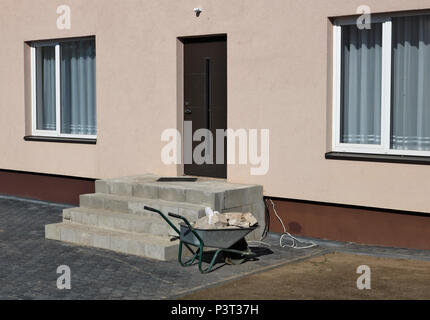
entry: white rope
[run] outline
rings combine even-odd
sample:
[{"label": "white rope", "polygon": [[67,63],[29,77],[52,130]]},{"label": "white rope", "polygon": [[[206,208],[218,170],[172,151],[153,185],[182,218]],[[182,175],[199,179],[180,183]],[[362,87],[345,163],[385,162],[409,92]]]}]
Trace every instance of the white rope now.
[{"label": "white rope", "polygon": [[[286,228],[282,220],[278,214],[275,208],[275,206],[272,200],[270,199],[271,204],[274,212],[276,216],[280,222],[283,228],[284,233],[281,236],[279,242],[280,246],[284,248],[285,247],[289,247],[295,249],[304,249],[313,247],[317,246],[317,244],[313,242],[306,242],[310,244],[309,245],[303,246],[298,246],[301,244],[305,244],[305,242],[302,242],[287,232]],[[284,237],[285,237],[289,238],[292,243],[291,245],[286,244],[288,243],[283,243],[283,241]]]}]

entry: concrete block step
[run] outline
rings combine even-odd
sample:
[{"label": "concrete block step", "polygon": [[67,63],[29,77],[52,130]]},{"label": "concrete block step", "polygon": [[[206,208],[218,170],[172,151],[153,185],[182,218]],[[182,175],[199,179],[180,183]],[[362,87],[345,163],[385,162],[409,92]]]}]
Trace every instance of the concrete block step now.
[{"label": "concrete block step", "polygon": [[[176,236],[178,235],[160,216],[148,216],[117,212],[98,209],[80,208],[69,208],[63,210],[63,221],[85,225],[104,229],[138,233],[144,233],[165,236],[169,235]],[[171,219],[172,223],[179,229],[179,223],[178,219]]]},{"label": "concrete block step", "polygon": [[63,241],[81,245],[95,247],[144,257],[163,261],[176,259],[178,250],[178,241],[171,242],[168,238],[154,235],[146,234],[129,233],[118,231],[109,230],[68,222],[45,225],[45,238],[55,240]]},{"label": "concrete block step", "polygon": [[160,199],[149,199],[118,195],[114,194],[95,193],[93,194],[80,195],[80,207],[96,209],[102,209],[108,211],[120,212],[140,215],[161,217],[158,214],[144,209],[144,206],[149,206],[159,210],[166,215],[170,212],[181,215],[190,220],[190,222],[195,220],[205,215],[205,206],[181,202],[168,201]]},{"label": "concrete block step", "polygon": [[176,202],[184,202],[208,206],[216,210],[221,211],[225,209],[233,208],[254,203],[257,199],[263,197],[263,190],[262,186],[230,183],[222,180],[208,179],[200,178],[195,182],[161,182],[155,181],[160,177],[152,175],[138,176],[96,181],[96,193],[116,194],[117,195],[139,197],[147,199],[158,199]]}]

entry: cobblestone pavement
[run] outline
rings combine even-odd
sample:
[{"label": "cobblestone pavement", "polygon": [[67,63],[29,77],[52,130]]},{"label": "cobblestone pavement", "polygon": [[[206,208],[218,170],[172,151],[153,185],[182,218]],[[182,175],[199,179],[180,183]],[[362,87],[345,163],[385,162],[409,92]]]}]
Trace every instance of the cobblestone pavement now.
[{"label": "cobblestone pavement", "polygon": [[[105,250],[69,244],[44,238],[44,225],[61,221],[61,214],[64,206],[34,201],[29,201],[12,198],[0,197],[0,299],[160,299],[174,297],[199,288],[213,285],[231,279],[255,272],[261,269],[287,262],[328,252],[323,247],[305,251],[256,248],[259,256],[257,261],[250,261],[238,266],[231,266],[220,263],[218,269],[208,275],[201,275],[196,266],[182,268],[177,261],[161,262]],[[59,265],[68,265],[71,271],[71,290],[57,290],[56,281],[59,276],[56,272]]]},{"label": "cobblestone pavement", "polygon": [[[64,206],[41,202],[4,197],[0,197],[0,299],[159,299],[174,298],[198,289],[211,286],[283,264],[342,249],[346,247],[359,253],[364,251],[347,244],[320,246],[316,248],[301,250],[281,248],[277,245],[276,237],[272,235],[265,240],[273,245],[269,248],[265,247],[253,248],[259,256],[256,261],[250,261],[238,266],[231,266],[220,263],[218,269],[207,275],[201,275],[196,266],[183,268],[176,261],[162,262],[95,248],[86,247],[44,239],[44,225],[61,221],[61,213]],[[59,275],[56,271],[59,265],[68,265],[71,270],[71,290],[57,290],[56,282]],[[402,249],[401,254],[410,258],[419,257],[430,260],[430,253],[425,251],[413,251]],[[365,247],[377,256],[378,252],[386,253],[387,248]],[[392,249],[388,254],[395,254],[396,249]]]}]

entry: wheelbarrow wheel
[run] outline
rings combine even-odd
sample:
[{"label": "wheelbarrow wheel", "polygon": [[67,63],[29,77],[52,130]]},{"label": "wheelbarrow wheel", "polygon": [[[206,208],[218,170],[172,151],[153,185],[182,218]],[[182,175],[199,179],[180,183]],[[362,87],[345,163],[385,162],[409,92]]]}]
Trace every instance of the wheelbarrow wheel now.
[{"label": "wheelbarrow wheel", "polygon": [[[243,255],[238,253],[226,252],[224,254],[224,259],[226,264],[231,265],[237,265],[241,264],[246,261],[247,258]],[[245,239],[242,239],[239,241],[234,245],[229,249],[232,249],[242,251],[245,253],[251,253],[251,252]]]}]

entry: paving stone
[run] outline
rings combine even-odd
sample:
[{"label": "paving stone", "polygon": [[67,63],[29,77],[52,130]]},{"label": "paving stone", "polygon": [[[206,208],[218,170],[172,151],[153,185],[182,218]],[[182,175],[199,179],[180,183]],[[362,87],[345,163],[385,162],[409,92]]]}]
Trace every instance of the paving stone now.
[{"label": "paving stone", "polygon": [[[60,237],[57,239],[55,240],[60,240],[68,242],[78,242],[78,238],[76,234],[76,231],[72,229],[60,229]],[[55,225],[58,227],[60,224]]]},{"label": "paving stone", "polygon": [[186,201],[191,203],[200,204],[211,207],[213,210],[220,211],[224,208],[224,192],[214,192],[203,189],[202,190],[190,189],[186,189]]},{"label": "paving stone", "polygon": [[106,235],[96,234],[95,236],[94,234],[93,244],[95,247],[100,248],[107,249],[111,248],[111,239],[110,237]]},{"label": "paving stone", "polygon": [[159,191],[158,187],[156,187],[149,185],[142,184],[138,184],[133,187],[133,196],[138,197],[153,199],[158,199],[159,197]]},{"label": "paving stone", "polygon": [[104,208],[104,198],[96,195],[99,195],[97,194],[82,194],[84,195],[80,195],[79,200],[80,198],[80,207],[93,208]]},{"label": "paving stone", "polygon": [[128,251],[129,243],[129,239],[120,238],[112,237],[110,243],[110,249],[116,251],[126,253],[130,252]]},{"label": "paving stone", "polygon": [[112,215],[100,214],[98,218],[98,226],[102,228],[111,229],[113,229],[115,224],[114,217]]},{"label": "paving stone", "polygon": [[119,212],[127,212],[129,211],[128,206],[128,202],[121,199],[110,198],[104,197],[103,204],[103,209]]},{"label": "paving stone", "polygon": [[263,191],[262,186],[251,186],[240,188],[228,190],[225,191],[224,208],[225,209],[237,207],[243,207],[243,206],[255,203],[259,199],[263,199]]},{"label": "paving stone", "polygon": [[98,193],[106,193],[106,194],[110,193],[110,186],[108,182],[104,180],[96,180],[95,183],[95,192]]},{"label": "paving stone", "polygon": [[179,188],[165,187],[158,187],[158,196],[159,198],[167,201],[180,202],[185,202],[186,200],[186,189]]},{"label": "paving stone", "polygon": [[112,182],[110,185],[110,193],[121,195],[132,196],[133,194],[133,184],[125,182]]}]

